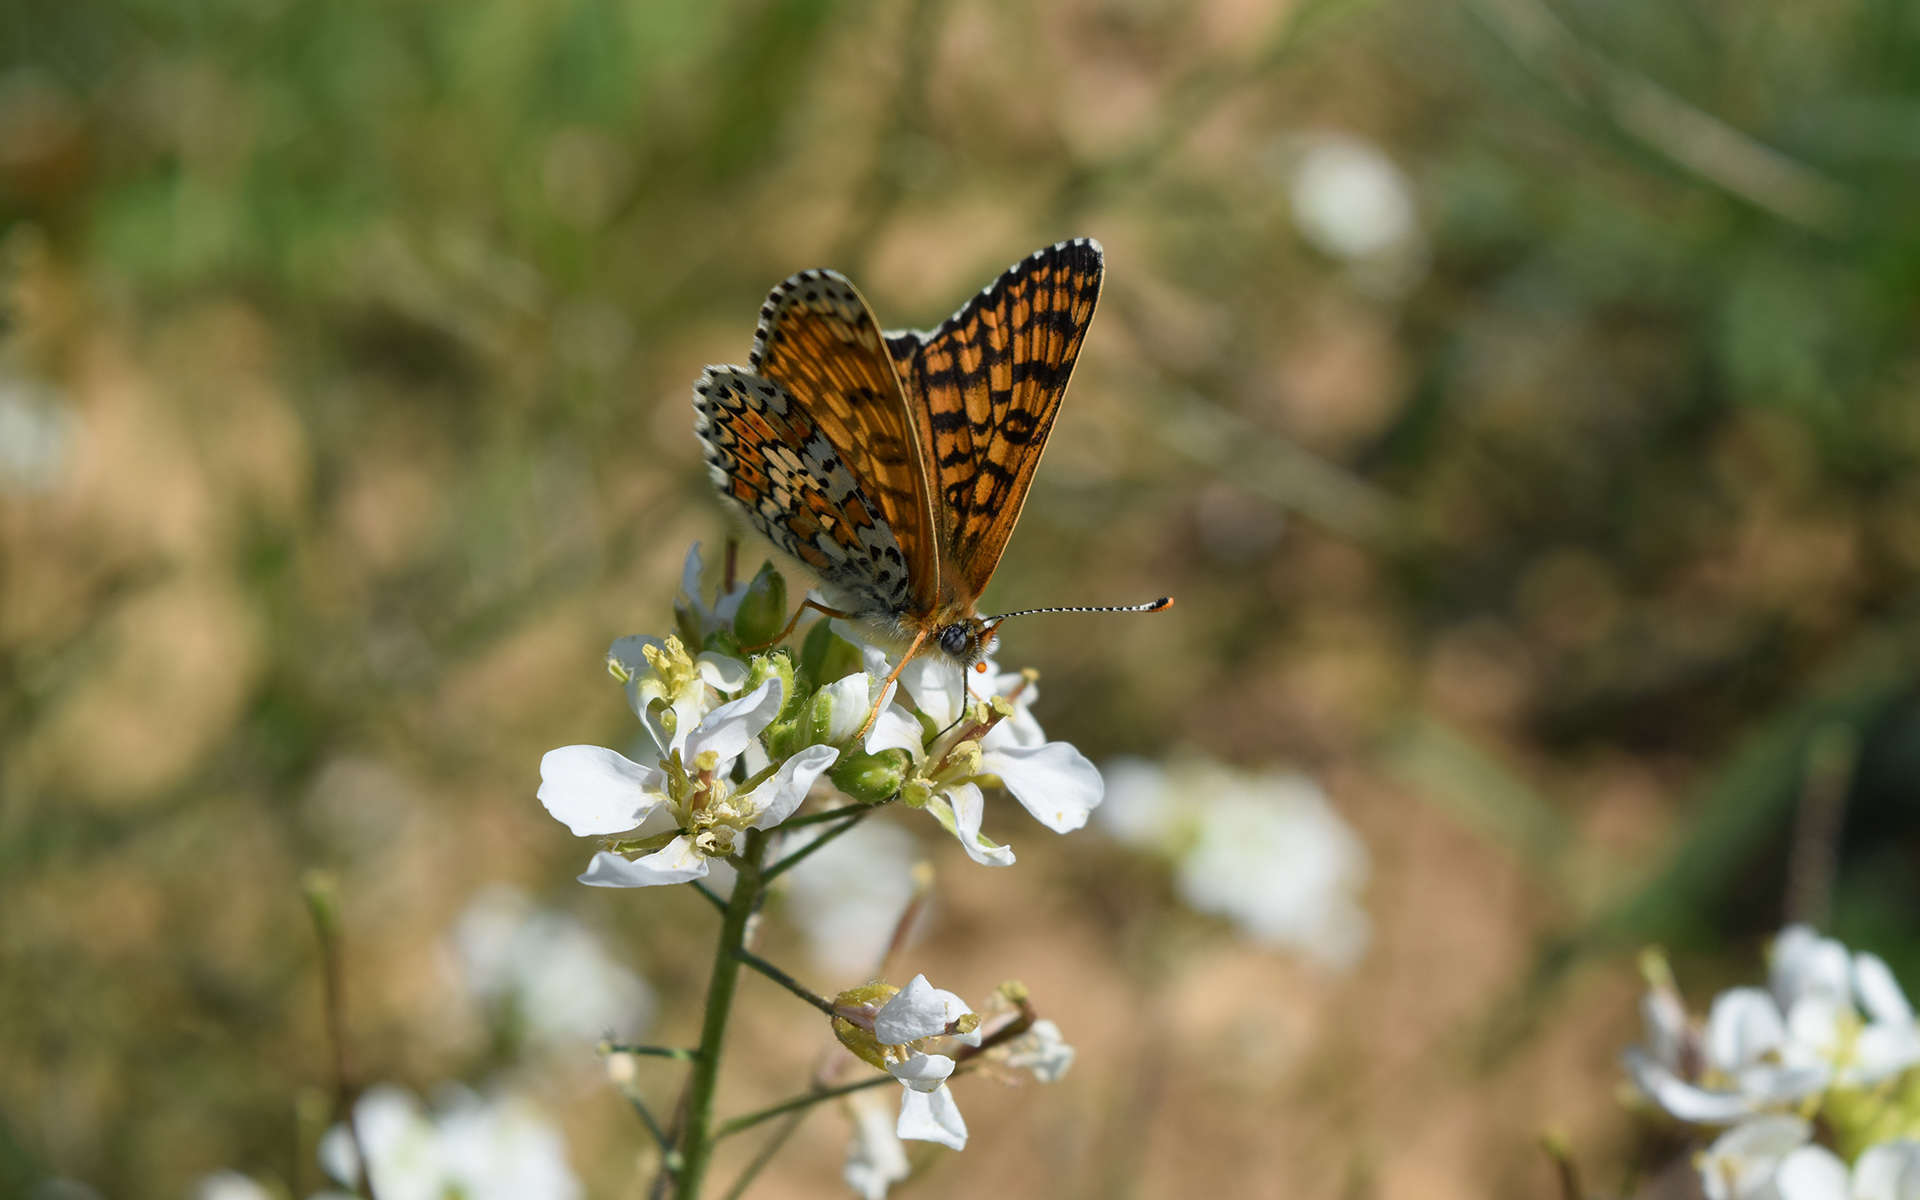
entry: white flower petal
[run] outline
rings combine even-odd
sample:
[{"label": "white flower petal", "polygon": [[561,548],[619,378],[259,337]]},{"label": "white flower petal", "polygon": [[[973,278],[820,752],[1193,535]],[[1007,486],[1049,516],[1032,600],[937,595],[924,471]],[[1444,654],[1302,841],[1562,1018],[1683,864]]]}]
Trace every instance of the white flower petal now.
[{"label": "white flower petal", "polygon": [[681,585],[681,593],[697,604],[700,596],[700,588],[704,567],[700,542],[696,541],[691,544],[684,561]]},{"label": "white flower petal", "polygon": [[943,1033],[949,1025],[971,1011],[964,1001],[954,993],[933,987],[921,973],[916,975],[875,1014],[874,1035],[882,1044],[897,1045]]},{"label": "white flower petal", "polygon": [[964,1149],[968,1136],[966,1127],[949,1088],[943,1085],[931,1092],[922,1092],[909,1087],[903,1091],[900,1114],[896,1127],[896,1135],[903,1139],[931,1141],[958,1150]]},{"label": "white flower petal", "polygon": [[1028,1031],[1008,1044],[1005,1062],[1008,1067],[1030,1072],[1039,1083],[1056,1083],[1070,1068],[1076,1056],[1074,1048],[1065,1041],[1056,1023],[1049,1019],[1041,1019],[1034,1022]]},{"label": "white flower petal", "polygon": [[892,1184],[904,1181],[911,1174],[911,1164],[894,1127],[895,1122],[882,1100],[871,1091],[855,1093],[846,1099],[854,1114],[855,1130],[843,1171],[843,1181],[863,1200],[884,1200]]},{"label": "white flower petal", "polygon": [[664,775],[659,770],[637,764],[612,750],[595,746],[576,745],[556,749],[544,755],[541,764],[542,783],[536,795],[550,814],[567,825],[576,836],[604,835],[632,830],[663,802]]},{"label": "white flower petal", "polygon": [[778,715],[782,704],[782,682],[776,677],[767,680],[748,695],[714,708],[685,739],[683,756],[689,763],[708,750],[714,752],[723,768],[740,755]]},{"label": "white flower petal", "polygon": [[1665,986],[1652,988],[1643,995],[1640,1006],[1646,1035],[1647,1048],[1656,1060],[1670,1068],[1679,1068],[1689,1034],[1688,1021],[1683,1002],[1675,990]]},{"label": "white flower petal", "polygon": [[1820,1145],[1807,1145],[1791,1151],[1781,1162],[1774,1174],[1773,1185],[1780,1200],[1847,1200],[1849,1185],[1849,1169],[1833,1152]]},{"label": "white flower petal", "polygon": [[1738,1093],[1707,1090],[1686,1081],[1637,1047],[1626,1051],[1623,1057],[1626,1069],[1642,1093],[1670,1115],[1681,1121],[1713,1125],[1729,1124],[1755,1112],[1758,1106],[1752,1099]]},{"label": "white flower petal", "polygon": [[1709,1200],[1778,1200],[1769,1190],[1782,1160],[1807,1143],[1812,1134],[1810,1123],[1793,1116],[1775,1115],[1752,1118],[1721,1135],[1700,1158],[1698,1166],[1702,1183]]},{"label": "white flower petal", "polygon": [[616,662],[631,675],[640,676],[649,674],[652,669],[645,654],[645,649],[650,647],[665,650],[665,639],[644,635],[620,637],[613,642],[608,652],[608,657]]},{"label": "white flower petal", "polygon": [[1906,1138],[1870,1147],[1861,1154],[1854,1166],[1851,1200],[1920,1200],[1920,1143]]},{"label": "white flower petal", "polygon": [[903,749],[918,760],[923,754],[923,730],[918,720],[897,704],[889,704],[878,716],[864,743],[866,753],[875,754],[886,749]]},{"label": "white flower petal", "polygon": [[912,699],[916,708],[932,720],[936,727],[944,728],[958,718],[964,710],[967,698],[966,671],[943,653],[935,651],[923,651],[910,660],[901,671],[898,682]]},{"label": "white flower petal", "polygon": [[722,692],[729,693],[739,690],[747,682],[750,671],[749,663],[711,650],[698,655],[694,660],[696,668],[704,681]]},{"label": "white flower petal", "polygon": [[805,748],[784,762],[772,776],[736,801],[742,808],[758,809],[750,824],[757,829],[769,829],[786,820],[804,800],[817,778],[837,760],[839,751],[831,746],[817,745]]},{"label": "white flower petal", "polygon": [[1854,1043],[1851,1069],[1847,1074],[1850,1081],[1862,1084],[1872,1084],[1899,1074],[1920,1061],[1920,1032],[1911,1024],[1900,1025],[1875,1023],[1862,1029]]},{"label": "white flower petal", "polygon": [[1853,986],[1861,1009],[1874,1021],[1894,1025],[1911,1025],[1914,1021],[1914,1011],[1888,966],[1879,956],[1869,953],[1855,954],[1853,962]]},{"label": "white flower petal", "polygon": [[[984,816],[984,797],[977,785],[963,782],[944,793],[948,808],[942,823],[961,843],[968,856],[978,864],[990,866],[1009,866],[1016,860],[1010,846],[999,845],[984,837],[980,831]],[[939,819],[943,818],[936,801],[928,809]]]},{"label": "white flower petal", "polygon": [[828,685],[823,689],[829,697],[829,717],[826,741],[838,744],[852,738],[859,730],[871,708],[872,678],[862,671],[849,675]]},{"label": "white flower petal", "polygon": [[1729,1071],[1760,1061],[1764,1056],[1778,1049],[1785,1038],[1786,1032],[1779,1008],[1767,992],[1759,988],[1743,987],[1728,990],[1715,998],[1703,1036],[1703,1046],[1708,1062],[1719,1069]]},{"label": "white flower petal", "polygon": [[660,850],[636,860],[605,851],[596,854],[578,881],[589,886],[606,887],[641,887],[680,883],[705,876],[709,869],[708,859],[694,847],[690,838],[683,835],[675,838]]},{"label": "white flower petal", "polygon": [[1804,996],[1819,996],[1837,1002],[1851,1002],[1851,961],[1845,947],[1836,940],[1819,936],[1807,926],[1795,924],[1785,928],[1771,946],[1770,987],[1779,1006],[1785,1011]]},{"label": "white flower petal", "polygon": [[982,749],[982,770],[998,775],[1005,786],[1034,818],[1058,834],[1081,828],[1104,797],[1104,785],[1096,767],[1071,744],[1053,741],[1033,748]]}]

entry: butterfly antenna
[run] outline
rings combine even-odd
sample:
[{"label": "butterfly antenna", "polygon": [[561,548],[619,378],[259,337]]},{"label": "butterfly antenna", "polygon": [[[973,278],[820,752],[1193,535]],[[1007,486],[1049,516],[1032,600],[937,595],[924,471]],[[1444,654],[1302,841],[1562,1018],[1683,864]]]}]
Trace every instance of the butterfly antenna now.
[{"label": "butterfly antenna", "polygon": [[1174,602],[1173,597],[1163,597],[1147,603],[1122,606],[1086,606],[1046,607],[1014,611],[983,618],[988,624],[996,626],[1005,619],[1029,615],[1063,613],[1149,613],[1162,611],[1172,606]]}]

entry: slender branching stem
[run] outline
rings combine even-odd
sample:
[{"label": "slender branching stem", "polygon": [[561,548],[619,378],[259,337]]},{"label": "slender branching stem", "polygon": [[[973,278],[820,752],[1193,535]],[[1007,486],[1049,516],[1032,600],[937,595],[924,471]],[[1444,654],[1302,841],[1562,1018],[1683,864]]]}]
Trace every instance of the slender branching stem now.
[{"label": "slender branching stem", "polygon": [[899,1082],[890,1075],[880,1074],[857,1082],[806,1093],[779,1104],[734,1118],[720,1125],[713,1135],[716,1141],[743,1131],[766,1120],[828,1100],[870,1088]]},{"label": "slender branching stem", "polygon": [[767,960],[741,947],[735,954],[739,961],[765,976],[830,1017],[837,1015],[832,1002],[808,989],[787,973]]},{"label": "slender branching stem", "polygon": [[764,877],[767,882],[773,880],[850,829],[864,819],[871,809],[865,806],[860,807],[846,817],[843,824],[831,828],[807,844],[787,856],[766,871]]},{"label": "slender branching stem", "polygon": [[692,880],[691,883],[694,889],[718,911],[725,914],[728,902],[704,883],[698,880]]},{"label": "slender branching stem", "polygon": [[620,1054],[667,1058],[686,1061],[697,1061],[701,1054],[697,1049],[676,1047],[668,1047],[638,1044],[626,1044],[603,1042],[598,1049],[603,1055]]}]

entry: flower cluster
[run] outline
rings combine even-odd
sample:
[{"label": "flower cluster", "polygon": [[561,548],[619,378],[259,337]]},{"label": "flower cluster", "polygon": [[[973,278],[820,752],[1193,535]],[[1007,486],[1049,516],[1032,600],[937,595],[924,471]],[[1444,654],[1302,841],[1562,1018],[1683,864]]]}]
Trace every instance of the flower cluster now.
[{"label": "flower cluster", "polygon": [[[815,622],[792,647],[771,645],[788,633],[785,583],[768,567],[745,584],[725,583],[710,604],[701,591],[702,564],[697,545],[688,558],[672,636],[621,638],[607,657],[640,726],[631,755],[592,744],[561,747],[543,757],[538,800],[576,835],[604,838],[579,881],[597,887],[644,887],[704,880],[717,870],[734,872],[725,911],[738,938],[766,885],[849,831],[873,808],[892,804],[927,813],[979,865],[1010,866],[1015,853],[982,833],[988,790],[1002,788],[1047,828],[1063,834],[1084,826],[1105,795],[1100,773],[1074,746],[1047,739],[1030,709],[1039,692],[1032,672],[964,671],[942,654],[926,653],[901,665],[856,629],[834,621]],[[861,1195],[880,1196],[908,1170],[899,1139],[919,1139],[961,1149],[968,1132],[947,1081],[976,1058],[1051,1082],[1073,1057],[1053,1023],[1035,1018],[1018,986],[1006,985],[985,1017],[917,975],[904,988],[872,981],[825,1000],[747,951],[742,939],[735,954],[832,1014],[833,1032],[848,1050],[902,1084],[900,1107],[889,1132],[859,1108],[847,1179]],[[802,813],[809,798],[824,802],[819,812]]]},{"label": "flower cluster", "polygon": [[782,651],[749,655],[740,649],[775,633],[785,606],[785,585],[768,569],[745,587],[725,587],[710,607],[700,599],[698,546],[689,555],[676,636],[621,638],[609,650],[609,671],[623,683],[646,740],[638,761],[605,747],[578,745],[552,750],[542,759],[539,800],[578,836],[626,835],[595,855],[580,881],[595,886],[636,888],[705,878],[712,862],[730,856],[747,830],[773,830],[792,816],[816,785],[831,784],[851,800],[871,804],[895,801],[930,814],[978,864],[1004,866],[1014,862],[1013,850],[984,836],[985,786],[1002,786],[1046,827],[1062,834],[1083,826],[1104,795],[1101,776],[1071,744],[1048,740],[1029,710],[1038,692],[1033,674],[989,669],[972,677],[940,654],[920,655],[900,669],[897,688],[880,689],[893,672],[887,651],[840,624],[815,626],[798,656]]},{"label": "flower cluster", "polygon": [[1732,987],[1715,998],[1703,1023],[1691,1020],[1664,960],[1650,953],[1642,964],[1651,986],[1641,1002],[1647,1040],[1625,1053],[1625,1067],[1641,1095],[1680,1122],[1727,1129],[1699,1160],[1703,1185],[1712,1200],[1839,1200],[1920,1199],[1920,1059],[1920,1031],[1912,1008],[1885,961],[1797,925],[1784,929],[1771,945],[1768,987]]},{"label": "flower cluster", "polygon": [[[344,1189],[316,1193],[312,1200],[347,1200],[348,1196],[421,1197],[461,1196],[465,1200],[520,1200],[525,1197],[574,1200],[583,1190],[568,1164],[563,1137],[526,1101],[510,1097],[483,1097],[459,1087],[449,1088],[430,1111],[411,1092],[389,1084],[367,1089],[352,1108],[351,1125],[335,1125],[322,1138],[317,1152],[323,1171]],[[238,1172],[221,1171],[202,1179],[195,1189],[196,1200],[269,1200],[278,1193]]]}]

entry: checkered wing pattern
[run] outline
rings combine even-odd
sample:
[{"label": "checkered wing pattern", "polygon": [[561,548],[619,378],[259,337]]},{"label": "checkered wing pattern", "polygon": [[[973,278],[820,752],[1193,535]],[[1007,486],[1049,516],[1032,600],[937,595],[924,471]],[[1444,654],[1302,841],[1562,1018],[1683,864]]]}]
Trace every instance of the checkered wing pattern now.
[{"label": "checkered wing pattern", "polygon": [[963,605],[968,612],[995,570],[1020,513],[1094,311],[1103,278],[1103,249],[1092,239],[1074,239],[1043,249],[1014,265],[939,327],[929,332],[887,333],[886,345],[916,415],[921,451],[930,469],[943,581],[942,605]]},{"label": "checkered wing pattern", "polygon": [[815,270],[796,274],[775,288],[762,309],[749,367],[709,367],[695,387],[696,427],[716,486],[775,544],[802,561],[869,615],[929,612],[937,593],[939,572],[930,497],[920,444],[876,321],[854,286],[836,272]]}]

